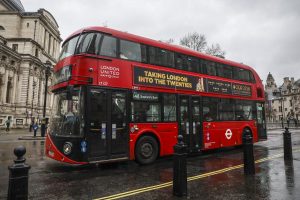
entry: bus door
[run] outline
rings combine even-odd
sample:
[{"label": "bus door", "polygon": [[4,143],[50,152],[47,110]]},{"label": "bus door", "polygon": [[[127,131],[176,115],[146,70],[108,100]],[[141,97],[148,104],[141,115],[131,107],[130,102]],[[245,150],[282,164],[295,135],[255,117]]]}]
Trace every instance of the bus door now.
[{"label": "bus door", "polygon": [[257,125],[258,135],[259,139],[267,139],[266,126],[265,121],[264,104],[262,103],[256,103],[257,117]]},{"label": "bus door", "polygon": [[179,96],[179,118],[180,130],[179,134],[182,134],[184,138],[184,143],[187,145],[190,152],[195,152],[200,151],[201,147],[202,147],[202,127],[201,129],[202,120],[201,116],[202,116],[201,112],[202,110],[201,105],[201,101],[200,97],[188,96]]},{"label": "bus door", "polygon": [[87,114],[87,129],[88,131],[86,136],[87,142],[88,154],[88,158],[90,162],[104,161],[115,160],[122,160],[128,159],[128,138],[126,108],[127,96],[126,92],[122,91],[117,91],[91,88],[88,94],[88,101],[87,105],[88,109]]}]

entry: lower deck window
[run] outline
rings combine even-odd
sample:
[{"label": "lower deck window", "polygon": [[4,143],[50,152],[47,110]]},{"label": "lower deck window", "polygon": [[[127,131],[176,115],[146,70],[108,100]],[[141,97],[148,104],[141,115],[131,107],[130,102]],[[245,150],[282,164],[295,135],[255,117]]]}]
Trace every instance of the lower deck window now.
[{"label": "lower deck window", "polygon": [[160,104],[156,103],[148,102],[132,102],[131,105],[132,113],[131,120],[134,122],[156,122],[161,121],[161,111]]}]

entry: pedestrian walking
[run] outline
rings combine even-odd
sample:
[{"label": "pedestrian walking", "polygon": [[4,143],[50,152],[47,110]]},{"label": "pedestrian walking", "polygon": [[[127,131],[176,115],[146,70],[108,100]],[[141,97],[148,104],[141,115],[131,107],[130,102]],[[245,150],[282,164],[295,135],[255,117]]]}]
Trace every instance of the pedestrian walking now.
[{"label": "pedestrian walking", "polygon": [[36,134],[39,127],[38,128],[38,123],[36,122],[33,126],[34,133],[34,137],[36,137]]},{"label": "pedestrian walking", "polygon": [[8,133],[10,130],[11,119],[9,118],[8,118],[5,123],[6,125],[6,132]]}]

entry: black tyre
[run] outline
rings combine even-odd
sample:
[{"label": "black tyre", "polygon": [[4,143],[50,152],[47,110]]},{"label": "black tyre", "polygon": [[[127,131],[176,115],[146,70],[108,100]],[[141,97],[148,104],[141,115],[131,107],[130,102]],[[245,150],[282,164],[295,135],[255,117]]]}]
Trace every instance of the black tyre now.
[{"label": "black tyre", "polygon": [[144,165],[147,164],[153,163],[156,159],[158,156],[158,152],[159,152],[158,148],[158,144],[157,140],[153,137],[149,136],[142,136],[138,141],[135,148],[135,157],[137,162]]}]

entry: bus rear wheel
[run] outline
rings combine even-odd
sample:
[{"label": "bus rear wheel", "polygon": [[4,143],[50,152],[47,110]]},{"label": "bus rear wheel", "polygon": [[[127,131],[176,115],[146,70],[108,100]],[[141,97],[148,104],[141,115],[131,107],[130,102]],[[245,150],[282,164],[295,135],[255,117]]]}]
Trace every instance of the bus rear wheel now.
[{"label": "bus rear wheel", "polygon": [[136,145],[135,152],[135,157],[137,162],[144,165],[147,164],[149,164],[154,162],[158,156],[158,143],[156,139],[150,136],[142,136],[138,141]]}]

